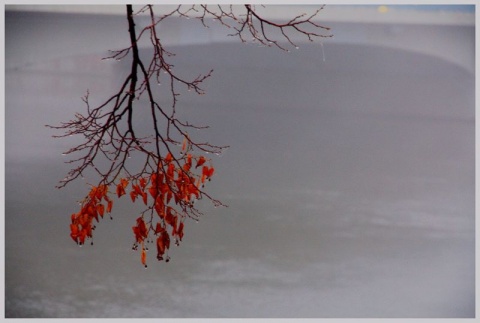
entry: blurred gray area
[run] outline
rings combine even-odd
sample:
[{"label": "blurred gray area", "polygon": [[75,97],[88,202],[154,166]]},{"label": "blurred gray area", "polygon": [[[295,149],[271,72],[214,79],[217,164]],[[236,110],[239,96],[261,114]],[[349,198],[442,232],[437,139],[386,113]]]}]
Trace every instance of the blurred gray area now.
[{"label": "blurred gray area", "polygon": [[[194,135],[219,145],[231,145],[221,157],[212,156],[217,173],[206,190],[230,207],[217,209],[205,201],[201,207],[205,214],[199,222],[187,221],[184,240],[179,247],[173,246],[170,263],[158,262],[151,251],[146,271],[141,265],[139,253],[130,250],[133,240],[131,229],[140,209],[125,198],[114,205],[113,220],[105,219],[97,225],[93,246],[77,247],[69,237],[70,214],[76,212],[77,204],[96,177],[77,181],[61,190],[53,188],[69,169],[61,152],[79,142],[80,138],[53,139],[54,131],[43,126],[68,120],[85,107],[80,99],[89,88],[91,101],[99,103],[111,95],[128,71],[128,62],[102,61],[107,49],[117,49],[127,37],[124,17],[6,12],[5,113],[6,129],[5,264],[5,317],[366,317],[475,317],[474,73],[440,58],[394,48],[330,41],[323,44],[303,44],[289,53],[237,42],[170,46],[178,72],[193,76],[214,69],[214,75],[204,84],[208,94],[201,97],[182,91],[178,112],[188,121],[211,126]],[[360,24],[331,24],[342,32],[359,30]],[[149,122],[148,114],[139,112],[138,127]],[[474,41],[474,26],[461,32]],[[416,38],[415,26],[410,26],[410,37]]]}]

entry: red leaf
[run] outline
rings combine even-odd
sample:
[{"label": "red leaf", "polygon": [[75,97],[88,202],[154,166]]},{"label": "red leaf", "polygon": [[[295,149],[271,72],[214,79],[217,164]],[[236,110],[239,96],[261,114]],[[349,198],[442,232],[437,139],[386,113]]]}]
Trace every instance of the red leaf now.
[{"label": "red leaf", "polygon": [[183,237],[183,235],[184,224],[185,223],[181,222],[178,227],[176,231],[177,235],[178,236],[181,241]]},{"label": "red leaf", "polygon": [[145,189],[146,185],[146,180],[144,178],[140,178],[139,183],[141,188],[144,189]]},{"label": "red leaf", "polygon": [[86,230],[84,229],[82,229],[79,233],[78,239],[79,237],[79,242],[80,244],[84,244],[87,234]]},{"label": "red leaf", "polygon": [[156,201],[154,206],[155,210],[160,217],[163,218],[165,215],[165,206],[162,198],[161,197],[157,197]]},{"label": "red leaf", "polygon": [[165,247],[165,249],[169,249],[170,245],[170,239],[168,233],[165,231],[162,235],[163,240]]},{"label": "red leaf", "polygon": [[167,173],[167,177],[169,180],[173,180],[175,167],[173,163],[170,163],[168,166]]},{"label": "red leaf", "polygon": [[163,235],[158,237],[156,242],[157,246],[157,258],[160,260],[165,252],[165,246],[164,242]]},{"label": "red leaf", "polygon": [[209,171],[209,170],[208,166],[203,166],[202,169],[202,175],[208,176],[207,175]]},{"label": "red leaf", "polygon": [[187,163],[183,165],[183,170],[187,172],[190,170],[191,166],[192,165]]},{"label": "red leaf", "polygon": [[107,212],[110,213],[112,209],[113,205],[113,201],[109,200],[108,201],[107,208]]},{"label": "red leaf", "polygon": [[71,233],[70,235],[73,240],[77,243],[78,243],[79,230],[78,226],[74,224],[70,224]]},{"label": "red leaf", "polygon": [[201,156],[198,160],[197,163],[195,167],[197,168],[203,165],[206,161],[205,157]]},{"label": "red leaf", "polygon": [[165,228],[158,222],[156,226],[155,233],[155,234],[159,234],[165,231]]},{"label": "red leaf", "polygon": [[165,231],[163,231],[161,235],[158,237],[156,242],[157,246],[157,260],[158,258],[160,260],[164,258],[162,257],[166,250],[169,249],[170,245],[170,239],[168,233]]},{"label": "red leaf", "polygon": [[170,226],[175,227],[176,225],[177,220],[177,216],[176,216],[171,212],[173,208],[167,207],[167,213],[165,217],[165,222],[169,224]]},{"label": "red leaf", "polygon": [[214,172],[214,168],[212,167],[210,167],[208,171],[207,176],[208,178],[212,177]]},{"label": "red leaf", "polygon": [[95,205],[91,204],[89,204],[87,208],[87,211],[88,217],[93,218],[95,218],[98,223],[98,216],[97,207]]},{"label": "red leaf", "polygon": [[196,195],[194,196],[198,199],[200,195],[200,193],[198,189],[195,185],[191,184],[189,185],[188,186],[188,193],[191,194]]},{"label": "red leaf", "polygon": [[125,190],[122,184],[118,184],[116,190],[117,196],[120,197],[125,194]]},{"label": "red leaf", "polygon": [[149,191],[150,195],[154,198],[156,198],[156,197],[158,193],[158,191],[156,187],[151,186],[149,189]]},{"label": "red leaf", "polygon": [[165,163],[168,164],[173,160],[173,157],[169,151],[167,155],[165,158]]},{"label": "red leaf", "polygon": [[148,233],[148,230],[142,217],[138,217],[140,218],[137,218],[137,225],[132,227],[133,233],[134,231],[135,238],[138,243],[143,243],[143,240],[147,237]]},{"label": "red leaf", "polygon": [[130,194],[130,195],[132,202],[135,202],[136,196],[137,198],[137,193],[135,191],[131,191]]},{"label": "red leaf", "polygon": [[97,210],[101,217],[103,218],[103,217],[105,210],[104,205],[102,204],[98,204],[97,206]]},{"label": "red leaf", "polygon": [[132,187],[137,194],[140,195],[142,194],[142,191],[138,185],[134,184],[133,183]]}]

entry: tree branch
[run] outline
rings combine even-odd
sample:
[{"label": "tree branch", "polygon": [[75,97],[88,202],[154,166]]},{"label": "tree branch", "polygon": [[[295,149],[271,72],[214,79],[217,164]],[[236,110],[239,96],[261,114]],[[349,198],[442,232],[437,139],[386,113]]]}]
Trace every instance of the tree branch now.
[{"label": "tree branch", "polygon": [[[135,239],[133,250],[142,247],[142,262],[146,266],[144,241],[149,241],[151,234],[157,237],[158,260],[162,260],[169,247],[170,236],[174,237],[177,244],[183,235],[183,223],[187,217],[197,219],[203,214],[193,206],[196,200],[207,198],[216,206],[226,206],[212,197],[203,188],[214,172],[210,159],[203,157],[204,153],[221,154],[227,147],[197,141],[188,134],[188,129],[203,129],[208,127],[193,125],[178,119],[176,113],[180,93],[178,87],[186,88],[200,95],[205,94],[201,84],[212,75],[213,70],[189,80],[179,76],[168,60],[173,54],[165,49],[156,30],[158,24],[167,18],[176,16],[197,19],[207,28],[207,19],[214,19],[222,25],[236,31],[232,34],[245,42],[245,34],[250,34],[254,39],[262,44],[286,50],[282,42],[295,46],[287,31],[292,31],[304,35],[309,40],[331,36],[319,33],[330,29],[311,21],[324,7],[309,16],[303,14],[283,23],[275,22],[264,18],[256,12],[253,6],[246,4],[244,15],[235,14],[232,6],[179,6],[170,12],[159,17],[155,16],[152,5],[143,6],[137,13],[149,13],[150,23],[136,34],[135,15],[132,5],[126,5],[130,46],[113,52],[106,58],[121,60],[131,55],[131,67],[118,91],[101,104],[94,108],[90,107],[88,90],[83,100],[86,106],[86,115],[76,113],[74,119],[51,128],[65,131],[60,137],[79,135],[84,138],[84,142],[68,150],[63,154],[74,156],[66,163],[77,164],[56,187],[61,188],[84,174],[87,169],[93,169],[100,178],[97,185],[92,185],[90,191],[82,201],[80,211],[72,215],[71,238],[80,244],[92,238],[93,219],[99,220],[98,216],[111,211],[113,202],[109,195],[109,187],[115,187],[118,198],[125,195],[129,185],[132,202],[141,197],[146,207],[133,228]],[[151,133],[145,137],[137,137],[134,120],[136,99],[146,96],[151,117]],[[167,84],[171,105],[166,108],[160,104],[151,85],[152,81]],[[138,45],[141,38],[148,36],[153,50],[151,58],[147,61],[140,57]],[[133,156],[138,160],[142,160],[140,168],[132,169],[127,160]],[[281,36],[279,40],[273,37],[275,29]],[[160,121],[165,122],[165,127],[161,126]]]}]

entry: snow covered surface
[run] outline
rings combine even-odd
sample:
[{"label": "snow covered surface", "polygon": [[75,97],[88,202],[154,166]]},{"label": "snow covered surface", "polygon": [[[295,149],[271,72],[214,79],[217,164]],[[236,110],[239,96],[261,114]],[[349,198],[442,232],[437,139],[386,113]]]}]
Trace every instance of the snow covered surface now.
[{"label": "snow covered surface", "polygon": [[[222,157],[213,156],[217,173],[207,190],[230,207],[217,209],[205,202],[201,222],[187,221],[183,243],[171,251],[171,263],[157,263],[151,254],[147,271],[140,264],[140,254],[130,250],[133,239],[131,228],[139,210],[126,200],[114,204],[114,221],[104,220],[97,226],[94,246],[77,247],[68,236],[69,215],[77,209],[76,201],[86,193],[86,183],[79,181],[62,190],[53,188],[69,169],[60,153],[74,144],[76,139],[55,140],[45,124],[55,124],[70,119],[74,112],[84,108],[81,98],[88,87],[91,99],[99,102],[111,94],[127,70],[127,63],[100,60],[108,49],[117,49],[125,41],[123,17],[6,12],[5,91],[6,151],[5,188],[5,311],[6,317],[405,317],[475,317],[475,145],[474,71],[449,60],[417,52],[359,42],[340,41],[358,32],[371,30],[387,40],[393,31],[407,31],[411,39],[424,43],[425,26],[377,25],[358,23],[331,22],[336,38],[323,44],[302,44],[290,53],[230,41],[172,45],[176,67],[185,73],[215,71],[206,85],[207,95],[201,97],[182,93],[180,111],[189,121],[210,125],[210,129],[197,133],[213,143],[231,145]],[[449,54],[452,43],[451,35],[462,35],[463,42],[454,45],[458,51],[473,58],[474,26],[439,26],[431,27],[431,35],[445,34],[444,41],[434,40]],[[177,23],[164,26],[165,38],[178,34]]]}]

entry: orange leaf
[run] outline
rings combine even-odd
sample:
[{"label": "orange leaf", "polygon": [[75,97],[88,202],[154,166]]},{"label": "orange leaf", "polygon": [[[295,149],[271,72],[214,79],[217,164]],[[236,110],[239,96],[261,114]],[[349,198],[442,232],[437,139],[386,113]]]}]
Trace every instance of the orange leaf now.
[{"label": "orange leaf", "polygon": [[87,234],[86,230],[84,229],[82,229],[79,233],[78,239],[79,238],[78,242],[81,244],[84,244]]},{"label": "orange leaf", "polygon": [[91,204],[90,203],[87,207],[87,213],[91,216],[95,216],[97,212],[96,213],[96,208]]},{"label": "orange leaf", "polygon": [[113,206],[113,202],[114,201],[108,200],[107,211],[109,214],[111,211]]},{"label": "orange leaf", "polygon": [[146,264],[146,252],[144,248],[143,247],[142,245],[141,260],[141,261],[144,266],[148,266]]},{"label": "orange leaf", "polygon": [[78,243],[78,240],[79,230],[78,226],[74,224],[70,224],[71,233],[70,235],[73,240],[77,243]]},{"label": "orange leaf", "polygon": [[87,208],[87,213],[89,217],[94,218],[98,221],[98,216],[97,207],[93,204],[89,204]]},{"label": "orange leaf", "polygon": [[92,198],[94,198],[96,196],[97,192],[97,188],[94,186],[93,186],[90,191],[89,193],[89,197]]},{"label": "orange leaf", "polygon": [[192,165],[187,163],[183,165],[183,170],[187,172],[190,170],[191,166]]},{"label": "orange leaf", "polygon": [[202,183],[205,182],[205,178],[206,180],[209,176],[210,171],[208,167],[207,166],[203,166],[202,171],[202,177],[201,179]]},{"label": "orange leaf", "polygon": [[126,188],[128,185],[129,181],[127,179],[123,178],[120,179],[121,183],[122,186],[124,187],[122,188]]},{"label": "orange leaf", "polygon": [[186,137],[184,137],[182,145],[182,151],[185,151],[187,146],[187,141]]},{"label": "orange leaf", "polygon": [[100,201],[102,197],[106,200],[108,200],[108,198],[106,194],[108,193],[108,186],[104,185],[100,185],[97,189],[97,197]]},{"label": "orange leaf", "polygon": [[103,204],[98,204],[97,206],[97,210],[101,217],[103,218],[104,213],[105,209]]},{"label": "orange leaf", "polygon": [[203,165],[206,161],[205,157],[201,156],[198,160],[197,163],[195,167],[197,168]]}]

